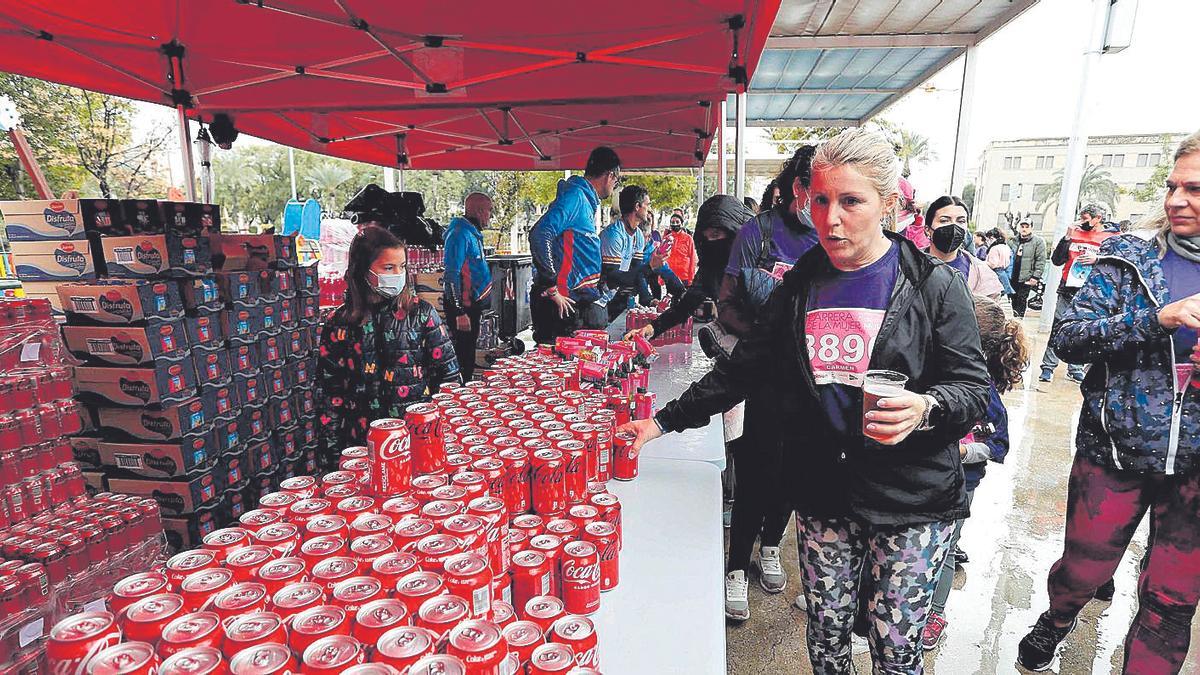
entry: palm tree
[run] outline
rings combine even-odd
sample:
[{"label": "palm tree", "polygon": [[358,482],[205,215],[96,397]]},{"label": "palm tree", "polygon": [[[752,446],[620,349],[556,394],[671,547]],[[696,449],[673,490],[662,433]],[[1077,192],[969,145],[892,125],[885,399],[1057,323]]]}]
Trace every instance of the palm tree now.
[{"label": "palm tree", "polygon": [[[1083,172],[1075,212],[1077,212],[1081,203],[1098,202],[1108,206],[1110,214],[1114,212],[1118,200],[1119,188],[1111,178],[1110,173],[1099,166],[1089,164]],[[1057,204],[1062,188],[1064,170],[1060,169],[1055,172],[1053,181],[1036,189],[1034,197],[1037,201],[1037,207],[1045,213],[1053,206]]]},{"label": "palm tree", "polygon": [[352,171],[347,167],[334,163],[323,163],[309,170],[306,176],[311,194],[321,202],[326,211],[332,211],[337,209],[340,203],[337,197],[337,189],[352,178]]},{"label": "palm tree", "polygon": [[903,129],[899,129],[899,146],[897,150],[897,155],[903,162],[902,175],[906,178],[911,175],[911,161],[923,165],[937,159],[937,153],[930,147],[929,139],[919,134]]}]

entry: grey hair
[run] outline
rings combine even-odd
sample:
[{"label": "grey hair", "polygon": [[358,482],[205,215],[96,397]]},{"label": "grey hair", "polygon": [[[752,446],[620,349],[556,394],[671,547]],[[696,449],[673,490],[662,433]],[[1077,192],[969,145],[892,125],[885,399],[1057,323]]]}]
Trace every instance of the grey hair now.
[{"label": "grey hair", "polygon": [[[819,145],[812,161],[812,172],[821,171],[844,165],[853,165],[870,181],[881,199],[885,200],[894,195],[898,195],[901,166],[896,154],[894,145],[879,133],[859,127],[847,129],[832,139]],[[893,212],[885,216],[885,229],[889,229],[896,216]]]},{"label": "grey hair", "polygon": [[[1160,259],[1167,252],[1167,235],[1171,230],[1170,220],[1167,216],[1164,203],[1159,205],[1154,211],[1147,215],[1136,224],[1137,229],[1151,232],[1156,243]],[[1181,141],[1174,155],[1174,161],[1178,161],[1185,156],[1200,152],[1200,131],[1196,131]]]},{"label": "grey hair", "polygon": [[1192,154],[1200,151],[1200,130],[1183,139],[1180,144],[1174,156],[1174,160],[1177,161],[1184,156]]}]

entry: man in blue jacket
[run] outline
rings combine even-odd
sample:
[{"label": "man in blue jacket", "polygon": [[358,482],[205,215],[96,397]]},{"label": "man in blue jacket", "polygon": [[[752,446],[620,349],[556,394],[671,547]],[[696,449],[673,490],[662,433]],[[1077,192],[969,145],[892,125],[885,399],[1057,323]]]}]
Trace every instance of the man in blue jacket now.
[{"label": "man in blue jacket", "polygon": [[480,320],[483,309],[489,304],[492,285],[490,269],[485,258],[482,231],[490,221],[492,201],[489,196],[477,192],[467,195],[464,205],[464,216],[451,219],[444,236],[444,302],[446,323],[450,326],[455,350],[464,381],[471,380],[475,367],[475,355],[480,329]]},{"label": "man in blue jacket", "polygon": [[643,234],[639,226],[646,219],[650,205],[650,197],[646,189],[637,185],[628,185],[622,189],[618,198],[621,214],[621,219],[609,225],[600,234],[603,282],[600,301],[606,305],[609,324],[628,308],[629,299],[636,291],[639,280],[639,262],[644,249]]},{"label": "man in blue jacket", "polygon": [[544,344],[554,343],[556,337],[568,335],[579,328],[604,328],[607,324],[607,311],[597,302],[600,294],[601,261],[598,228],[600,202],[610,196],[619,182],[621,169],[618,154],[610,148],[601,145],[590,153],[583,177],[575,176],[559,182],[556,198],[528,234],[536,274],[530,297],[534,341]]}]

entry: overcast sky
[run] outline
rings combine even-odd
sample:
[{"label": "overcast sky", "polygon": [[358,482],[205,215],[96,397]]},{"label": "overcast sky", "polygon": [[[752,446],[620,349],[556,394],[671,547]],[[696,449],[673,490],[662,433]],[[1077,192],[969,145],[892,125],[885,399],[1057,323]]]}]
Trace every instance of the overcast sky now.
[{"label": "overcast sky", "polygon": [[[988,141],[1068,135],[1075,111],[1078,79],[1091,16],[1091,0],[1042,0],[985,42],[978,49],[977,77],[968,151],[968,169],[975,166]],[[1091,134],[1190,132],[1200,128],[1200,83],[1195,74],[1196,44],[1200,39],[1200,0],[1140,0],[1131,47],[1120,53],[1102,56],[1092,79],[1095,94],[1086,129]],[[929,94],[919,89],[898,102],[883,116],[929,137],[940,156],[937,162],[914,170],[914,182],[921,202],[941,195],[949,184],[962,71],[961,58],[929,82],[938,90]]]}]

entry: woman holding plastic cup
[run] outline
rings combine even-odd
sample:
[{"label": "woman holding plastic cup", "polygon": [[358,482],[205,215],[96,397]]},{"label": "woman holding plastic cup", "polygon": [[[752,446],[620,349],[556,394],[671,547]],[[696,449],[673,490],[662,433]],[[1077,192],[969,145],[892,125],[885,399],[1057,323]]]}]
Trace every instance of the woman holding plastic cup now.
[{"label": "woman holding plastic cup", "polygon": [[[636,447],[665,433],[706,425],[711,417],[751,395],[772,402],[771,426],[761,437],[779,445],[783,457],[782,484],[796,511],[808,616],[807,643],[814,672],[820,673],[851,671],[850,639],[864,566],[871,590],[864,599],[870,618],[870,644],[877,672],[920,673],[922,668],[920,640],[936,578],[955,520],[968,515],[958,442],[982,415],[988,398],[988,379],[971,297],[961,276],[888,230],[898,197],[899,165],[890,143],[877,134],[854,128],[821,145],[812,161],[811,209],[820,244],[801,258],[772,295],[761,326],[741,341],[729,359],[717,360],[713,370],[651,419],[627,425],[638,434]],[[872,405],[864,410],[864,380]]]}]

